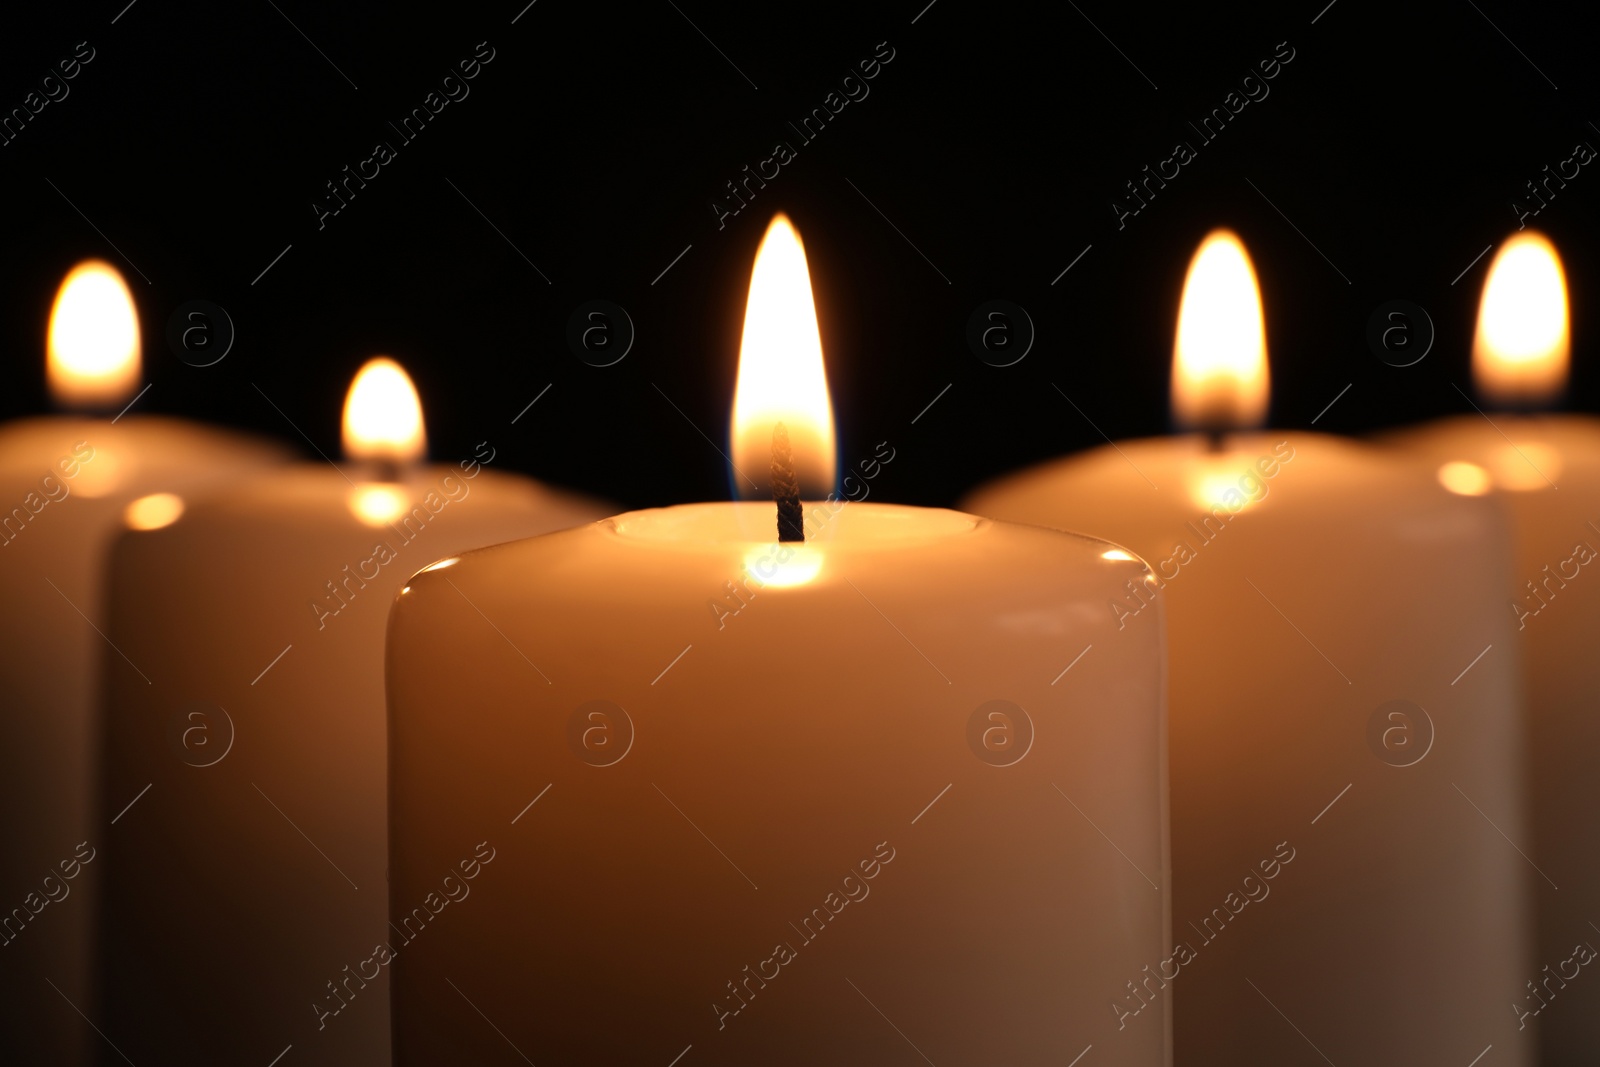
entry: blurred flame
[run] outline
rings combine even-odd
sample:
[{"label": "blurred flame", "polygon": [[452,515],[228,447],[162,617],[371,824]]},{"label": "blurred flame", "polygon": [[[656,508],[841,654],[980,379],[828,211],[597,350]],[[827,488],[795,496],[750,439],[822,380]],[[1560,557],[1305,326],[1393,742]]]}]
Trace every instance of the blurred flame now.
[{"label": "blurred flame", "polygon": [[356,487],[349,493],[349,506],[352,513],[358,520],[369,526],[382,527],[407,512],[411,505],[410,495],[401,487],[392,483],[367,483]]},{"label": "blurred flame", "polygon": [[808,268],[801,238],[785,215],[779,214],[772,220],[757,252],[751,277],[742,336],[733,414],[732,455],[741,496],[749,498],[771,497],[767,474],[771,464],[773,428],[780,421],[786,425],[802,499],[821,499],[834,489],[836,465],[833,419]]},{"label": "blurred flame", "polygon": [[61,285],[52,308],[47,341],[47,380],[52,398],[59,403],[77,406],[110,406],[128,399],[137,387],[141,372],[141,344],[138,318],[131,294],[118,270],[101,260],[87,260],[72,268]]},{"label": "blurred flame", "polygon": [[1437,473],[1437,479],[1444,488],[1459,495],[1474,496],[1484,495],[1491,489],[1492,481],[1489,472],[1479,465],[1463,461],[1451,461],[1439,466]]},{"label": "blurred flame", "polygon": [[418,394],[405,370],[395,360],[378,356],[364,364],[352,382],[343,411],[343,449],[347,458],[411,462],[423,457],[426,446],[424,423]]},{"label": "blurred flame", "polygon": [[1269,390],[1263,317],[1257,279],[1247,251],[1235,233],[1221,228],[1207,235],[1190,263],[1180,306],[1174,351],[1172,395],[1174,414],[1180,425],[1207,429],[1240,428],[1259,424],[1265,419]]},{"label": "blurred flame", "polygon": [[134,530],[147,531],[162,528],[176,521],[184,510],[185,505],[182,497],[171,493],[157,493],[141,497],[129,503],[125,508],[124,517],[127,526]]},{"label": "blurred flame", "polygon": [[1568,301],[1562,265],[1554,246],[1541,234],[1529,230],[1512,236],[1500,249],[1490,267],[1482,295],[1473,352],[1473,374],[1478,393],[1497,404],[1538,403],[1554,399],[1566,386],[1569,357]]}]

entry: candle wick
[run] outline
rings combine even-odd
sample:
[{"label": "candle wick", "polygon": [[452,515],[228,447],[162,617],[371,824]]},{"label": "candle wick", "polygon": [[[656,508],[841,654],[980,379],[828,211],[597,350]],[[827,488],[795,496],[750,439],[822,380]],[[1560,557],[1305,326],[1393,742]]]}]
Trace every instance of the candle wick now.
[{"label": "candle wick", "polygon": [[1220,453],[1225,451],[1226,437],[1226,431],[1219,427],[1211,427],[1204,432],[1208,451],[1212,453]]},{"label": "candle wick", "polygon": [[798,481],[795,473],[789,438],[785,424],[779,421],[773,431],[771,474],[772,493],[777,506],[777,522],[780,542],[804,542],[803,523]]}]

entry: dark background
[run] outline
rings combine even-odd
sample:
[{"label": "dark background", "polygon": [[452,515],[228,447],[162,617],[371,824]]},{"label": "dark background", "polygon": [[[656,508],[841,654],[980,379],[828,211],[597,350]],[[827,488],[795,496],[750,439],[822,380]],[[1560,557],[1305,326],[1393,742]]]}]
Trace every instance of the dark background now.
[{"label": "dark background", "polygon": [[[1216,224],[1237,228],[1262,274],[1274,384],[1272,422],[1304,428],[1351,382],[1316,429],[1355,434],[1464,410],[1475,305],[1490,256],[1468,263],[1517,227],[1511,200],[1582,140],[1600,146],[1589,13],[1580,5],[1322,0],[1266,6],[973,3],[969,0],[751,5],[695,0],[632,3],[509,0],[397,9],[373,2],[110,0],[6,15],[0,46],[0,109],[10,111],[82,40],[96,56],[0,153],[0,321],[7,359],[0,418],[48,410],[42,363],[48,308],[61,276],[79,258],[101,256],[123,269],[141,307],[149,390],[134,409],[223,422],[304,444],[284,415],[333,455],[348,378],[370,354],[397,356],[419,382],[435,457],[458,458],[487,438],[508,466],[636,506],[728,496],[725,462],[689,422],[725,448],[740,319],[752,256],[773,211],[788,211],[807,242],[844,463],[888,439],[899,451],[884,498],[939,505],[996,474],[1111,438],[1167,432],[1170,345],[1183,273],[1196,242]],[[1600,176],[1591,163],[1535,220],[1564,253],[1573,301],[1575,379],[1567,406],[1600,409],[1600,382],[1584,302],[1600,269],[1592,238]],[[968,315],[992,297],[1026,307],[1039,336],[1023,362],[999,369],[977,360],[964,338]],[[1398,297],[1426,307],[1438,332],[1431,354],[1407,369],[1384,365],[1364,341],[1372,309]],[[595,297],[625,306],[638,330],[631,353],[608,369],[581,363],[564,340],[572,309]],[[180,363],[164,339],[173,310],[197,297],[225,306],[238,329],[231,354],[207,369]],[[896,57],[811,145],[788,130],[883,40]],[[1211,145],[1184,123],[1208,111],[1283,40],[1296,55]],[[411,145],[389,129],[483,40],[496,56]],[[784,138],[799,156],[720,231],[709,201]],[[1110,201],[1184,139],[1199,156],[1120,232]],[[383,139],[398,156],[320,231],[311,203]]]}]

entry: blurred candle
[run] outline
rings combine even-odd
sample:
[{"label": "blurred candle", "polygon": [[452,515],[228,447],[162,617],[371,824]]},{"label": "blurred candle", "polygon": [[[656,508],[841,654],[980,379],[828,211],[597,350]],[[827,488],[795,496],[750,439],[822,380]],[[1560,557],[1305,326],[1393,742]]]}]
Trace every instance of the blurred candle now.
[{"label": "blurred candle", "polygon": [[1564,984],[1542,985],[1550,974],[1572,976],[1589,945],[1600,945],[1600,935],[1591,924],[1600,890],[1600,777],[1590,764],[1600,747],[1600,719],[1595,706],[1600,690],[1600,581],[1589,576],[1600,550],[1600,419],[1576,414],[1532,413],[1558,399],[1566,385],[1569,357],[1568,300],[1561,260],[1548,240],[1531,230],[1512,235],[1493,259],[1483,291],[1472,360],[1475,390],[1492,415],[1478,411],[1389,436],[1386,440],[1420,458],[1447,489],[1466,496],[1493,494],[1510,514],[1515,545],[1512,585],[1501,606],[1516,632],[1508,649],[1522,655],[1530,750],[1530,835],[1518,842],[1549,879],[1535,878],[1539,945],[1529,973],[1507,976],[1505,997],[1518,1021],[1537,1032],[1547,1063],[1592,1062],[1600,1053],[1600,990],[1564,992]]},{"label": "blurred candle", "polygon": [[[777,543],[774,502],[701,504],[629,513],[595,525],[462,555],[450,568],[414,575],[393,611],[388,654],[392,776],[391,935],[372,955],[393,970],[397,1064],[535,1062],[744,1064],[887,1063],[1069,1064],[1092,1044],[1099,1062],[1155,1067],[1168,1062],[1166,998],[1122,1032],[1106,1001],[1130,991],[1166,953],[1161,632],[1157,609],[1120,631],[1100,606],[1147,568],[1107,542],[936,510],[836,500],[806,504],[804,544]],[[776,470],[772,485],[836,483],[833,431],[803,247],[781,215],[768,230],[753,271],[739,374],[732,462],[742,476]],[[886,442],[844,484],[876,476],[895,453]],[[794,454],[773,445],[780,417]]]},{"label": "blurred candle", "polygon": [[1208,434],[1119,443],[1018,474],[976,492],[967,503],[977,514],[1094,532],[1131,546],[1156,568],[1157,591],[1131,585],[1100,610],[1126,624],[1165,602],[1169,624],[1174,936],[1198,957],[1172,982],[1178,1062],[1285,1063],[1316,1059],[1397,1067],[1456,1056],[1465,1064],[1492,1042],[1498,1064],[1532,1063],[1504,1002],[1508,983],[1526,963],[1525,881],[1534,874],[1500,832],[1523,842],[1518,709],[1503,592],[1508,535],[1488,502],[1459,497],[1377,449],[1304,432],[1231,433],[1265,416],[1267,396],[1265,335],[1253,266],[1236,236],[1220,230],[1206,238],[1191,264],[1179,315],[1174,364],[1175,414]]},{"label": "blurred candle", "polygon": [[[498,457],[487,441],[459,465],[421,466],[425,432],[417,396],[402,368],[389,359],[368,362],[351,387],[343,418],[346,462],[286,467],[194,503],[169,525],[123,536],[113,555],[108,635],[151,679],[117,678],[108,705],[108,758],[102,804],[111,815],[138,796],[103,853],[107,882],[100,1024],[134,1062],[269,1062],[292,1043],[294,1064],[386,1065],[390,1062],[387,976],[355,973],[374,942],[386,938],[386,749],[382,672],[384,630],[389,604],[411,572],[461,550],[594,519],[599,505],[487,467]],[[480,640],[502,641],[474,610]],[[428,668],[453,676],[459,665],[433,658]]]},{"label": "blurred candle", "polygon": [[48,322],[47,382],[53,400],[71,410],[106,410],[106,416],[68,415],[22,419],[0,426],[0,600],[7,612],[6,640],[0,643],[0,686],[6,695],[6,712],[0,716],[0,995],[0,1062],[84,1065],[100,1040],[78,1012],[91,1012],[88,942],[102,850],[113,828],[91,816],[92,762],[97,747],[92,713],[103,653],[112,673],[145,685],[138,660],[125,660],[105,643],[102,559],[116,533],[127,523],[154,521],[159,509],[178,510],[198,491],[286,457],[267,443],[180,420],[126,413],[142,387],[140,326],[131,295],[117,271],[105,262],[87,261],[74,268],[62,283]]}]

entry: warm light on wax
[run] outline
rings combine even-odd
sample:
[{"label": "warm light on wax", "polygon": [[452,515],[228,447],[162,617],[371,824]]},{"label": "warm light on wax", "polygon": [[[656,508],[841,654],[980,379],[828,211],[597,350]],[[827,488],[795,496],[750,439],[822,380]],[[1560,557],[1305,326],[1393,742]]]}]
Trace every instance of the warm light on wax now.
[{"label": "warm light on wax", "polygon": [[129,503],[124,512],[124,519],[129,529],[145,531],[158,529],[169,525],[181,517],[185,507],[182,497],[172,493],[163,492],[143,496]]},{"label": "warm light on wax", "polygon": [[60,404],[77,407],[110,406],[129,399],[137,387],[141,371],[141,345],[138,319],[131,294],[117,269],[102,261],[91,260],[78,264],[63,280],[52,309],[48,333],[47,380],[52,398]]},{"label": "warm light on wax", "polygon": [[1229,230],[1218,229],[1207,235],[1192,259],[1185,282],[1178,318],[1173,363],[1173,415],[1185,427],[1215,430],[1260,426],[1266,416],[1269,388],[1264,325],[1258,284],[1251,260],[1240,239]]},{"label": "warm light on wax", "polygon": [[742,498],[763,498],[771,495],[766,476],[771,461],[773,430],[778,421],[784,423],[790,439],[802,499],[821,499],[835,488],[836,462],[833,419],[807,261],[801,238],[785,215],[774,217],[758,250],[753,267],[744,321],[733,413],[732,460],[739,473],[734,477]]},{"label": "warm light on wax", "polygon": [[1470,496],[1479,496],[1488,493],[1493,483],[1489,472],[1479,465],[1464,461],[1451,461],[1443,464],[1438,468],[1437,479],[1444,488],[1459,495]]},{"label": "warm light on wax", "polygon": [[1514,235],[1502,247],[1491,264],[1482,295],[1473,352],[1473,379],[1480,396],[1501,405],[1537,405],[1556,398],[1566,386],[1569,358],[1568,296],[1560,258],[1551,243],[1539,233],[1527,231]]},{"label": "warm light on wax", "polygon": [[367,525],[376,528],[382,527],[398,518],[411,507],[411,497],[403,487],[388,483],[366,483],[356,487],[350,495],[350,508],[355,517]]}]

